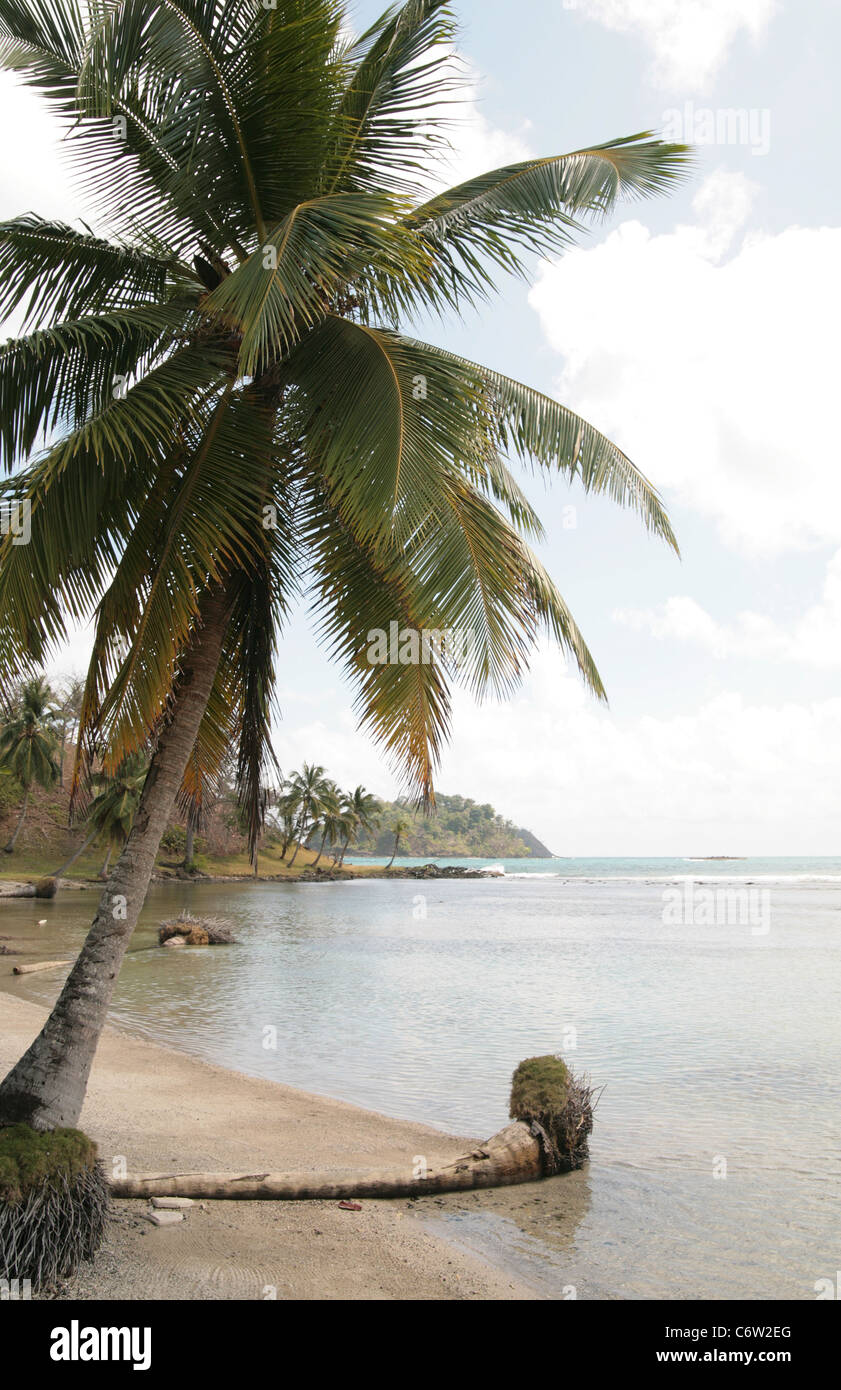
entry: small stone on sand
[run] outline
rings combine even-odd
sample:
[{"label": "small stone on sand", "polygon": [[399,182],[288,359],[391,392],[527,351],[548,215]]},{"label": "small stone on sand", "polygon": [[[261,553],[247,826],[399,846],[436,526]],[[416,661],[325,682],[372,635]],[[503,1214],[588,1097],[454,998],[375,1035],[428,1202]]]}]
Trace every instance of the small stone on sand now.
[{"label": "small stone on sand", "polygon": [[146,1214],[146,1219],[153,1224],[160,1227],[174,1225],[180,1223],[184,1220],[183,1212],[170,1210],[152,1210]]}]

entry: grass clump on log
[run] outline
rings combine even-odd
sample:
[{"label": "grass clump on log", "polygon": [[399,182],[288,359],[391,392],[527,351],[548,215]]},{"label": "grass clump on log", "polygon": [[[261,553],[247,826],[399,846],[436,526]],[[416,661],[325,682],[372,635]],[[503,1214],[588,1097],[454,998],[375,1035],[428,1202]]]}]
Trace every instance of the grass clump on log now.
[{"label": "grass clump on log", "polygon": [[109,1190],[102,1166],[97,1160],[96,1144],[80,1131],[67,1128],[41,1132],[21,1123],[0,1129],[0,1280],[30,1280],[36,1290],[73,1275],[81,1260],[90,1259],[99,1247],[107,1221]]},{"label": "grass clump on log", "polygon": [[510,1118],[530,1124],[539,1132],[544,1148],[544,1155],[549,1172],[563,1172],[581,1168],[588,1158],[588,1139],[593,1127],[593,1089],[584,1081],[574,1077],[560,1057],[547,1055],[528,1059],[520,1063],[513,1075],[510,1102]]},{"label": "grass clump on log", "polygon": [[184,910],[175,921],[162,923],[159,932],[159,943],[163,945],[172,938],[178,936],[182,937],[187,945],[206,945],[235,944],[235,939],[228,925],[221,919],[214,917],[198,917]]}]

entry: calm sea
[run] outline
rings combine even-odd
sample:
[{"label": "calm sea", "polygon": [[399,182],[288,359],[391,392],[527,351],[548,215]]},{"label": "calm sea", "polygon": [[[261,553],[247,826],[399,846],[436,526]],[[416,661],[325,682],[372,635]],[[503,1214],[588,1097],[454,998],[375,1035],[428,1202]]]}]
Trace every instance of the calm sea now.
[{"label": "calm sea", "polygon": [[[815,1298],[816,1281],[836,1278],[841,1261],[841,858],[730,861],[660,860],[502,861],[505,876],[479,881],[372,881],[315,885],[176,885],[153,888],[118,986],[113,1015],[130,1029],[218,1063],[473,1137],[485,1138],[506,1122],[510,1073],[523,1057],[555,1051],[602,1089],[588,1170],[537,1186],[421,1204],[453,1239],[517,1271],[547,1297],[611,1298]],[[24,900],[0,903],[0,933],[26,938],[36,958],[78,947],[94,898],[73,894],[36,908]],[[236,925],[237,948],[169,953],[152,947],[158,922],[179,906],[226,915]],[[48,1003],[55,982],[37,974],[12,983],[4,970],[3,987]]]}]

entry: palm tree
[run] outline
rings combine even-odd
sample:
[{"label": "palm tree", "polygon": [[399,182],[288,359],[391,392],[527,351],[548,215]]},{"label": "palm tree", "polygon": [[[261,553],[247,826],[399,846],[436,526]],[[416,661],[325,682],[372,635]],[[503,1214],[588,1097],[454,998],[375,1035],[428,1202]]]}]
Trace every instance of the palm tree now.
[{"label": "palm tree", "polygon": [[310,833],[312,839],[320,830],[321,834],[318,853],[312,867],[316,868],[324,852],[325,845],[329,842],[332,846],[340,841],[346,827],[346,821],[342,808],[340,791],[336,784],[328,781],[322,796],[321,812]]},{"label": "palm tree", "polygon": [[59,880],[96,841],[99,837],[99,830],[94,826],[81,843],[62,864],[59,868],[52,872],[51,877]]},{"label": "palm tree", "polygon": [[[504,275],[572,244],[588,216],[602,221],[622,199],[666,193],[686,169],[687,150],[645,134],[493,171],[430,198],[424,172],[447,138],[453,25],[445,0],[407,0],[354,39],[341,0],[70,0],[0,0],[0,62],[52,103],[87,185],[102,234],[27,214],[0,225],[0,317],[24,310],[24,335],[0,351],[0,453],[13,473],[0,496],[31,503],[30,544],[0,543],[0,683],[29,668],[78,621],[95,614],[94,647],[83,704],[74,789],[98,756],[108,772],[152,741],[152,762],[132,831],[102,897],[90,932],[43,1031],[0,1086],[0,1125],[22,1120],[41,1128],[76,1123],[114,983],[148,887],[158,845],[179,795],[201,799],[233,738],[238,740],[237,780],[253,854],[259,833],[277,643],[295,595],[307,584],[323,642],[357,685],[359,719],[426,803],[449,726],[452,681],[505,695],[517,686],[544,631],[570,652],[592,691],[604,695],[592,656],[553,582],[527,544],[541,524],[504,460],[510,452],[635,509],[651,532],[675,545],[658,495],[622,451],[569,410],[528,387],[400,330],[423,315],[457,313],[487,301]],[[407,665],[371,664],[366,635],[395,621],[412,632],[472,631],[468,655]]]},{"label": "palm tree", "polygon": [[394,819],[389,831],[394,835],[394,844],[391,858],[386,868],[387,870],[391,868],[398,851],[401,842],[406,836],[411,828],[411,822],[405,817],[400,816]]},{"label": "palm tree", "polygon": [[348,822],[348,832],[343,841],[338,864],[343,865],[346,852],[352,840],[356,839],[360,833],[374,831],[378,825],[383,811],[377,798],[359,784],[353,792],[343,798],[343,806]]},{"label": "palm tree", "polygon": [[184,868],[189,871],[194,867],[195,851],[195,838],[200,825],[200,817],[199,810],[192,802],[187,813],[185,829],[185,851],[182,863]]},{"label": "palm tree", "polygon": [[102,772],[93,775],[92,782],[96,792],[88,811],[88,821],[98,838],[105,836],[107,846],[106,858],[99,876],[105,878],[114,849],[125,844],[129,836],[140,801],[148,770],[148,760],[143,754],[129,754],[113,775]]},{"label": "palm tree", "polygon": [[56,698],[56,728],[59,741],[59,785],[64,786],[65,758],[68,740],[72,741],[78,728],[84,694],[84,680],[77,676],[70,676],[61,683]]},{"label": "palm tree", "polygon": [[312,867],[317,867],[323,854],[326,842],[338,830],[341,813],[341,793],[336,784],[328,779],[324,779],[320,797],[320,809],[317,817],[311,825],[308,836],[308,843],[321,833],[318,853]]},{"label": "palm tree", "polygon": [[295,802],[284,795],[278,803],[278,816],[282,837],[281,860],[285,860],[290,845],[294,838],[298,820],[295,808]]},{"label": "palm tree", "polygon": [[53,692],[41,676],[25,683],[21,691],[17,708],[0,731],[0,766],[14,774],[24,793],[20,814],[15,828],[3,851],[8,854],[13,854],[26,817],[31,789],[34,783],[45,789],[55,784],[59,776],[59,766],[56,759],[57,743]]},{"label": "palm tree", "polygon": [[296,846],[289,867],[294,865],[301,847],[309,837],[309,833],[331,800],[333,784],[326,778],[324,766],[304,763],[301,772],[293,773],[288,784],[287,797],[297,816],[295,832]]}]

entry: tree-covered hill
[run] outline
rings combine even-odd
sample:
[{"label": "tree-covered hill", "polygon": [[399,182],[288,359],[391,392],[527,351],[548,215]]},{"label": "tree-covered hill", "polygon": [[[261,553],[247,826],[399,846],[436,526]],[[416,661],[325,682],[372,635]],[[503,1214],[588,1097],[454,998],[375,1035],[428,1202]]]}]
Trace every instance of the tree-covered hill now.
[{"label": "tree-covered hill", "polygon": [[436,798],[436,811],[429,816],[414,810],[405,802],[384,802],[379,827],[374,833],[362,834],[350,857],[358,853],[389,857],[394,847],[394,836],[390,828],[398,817],[410,822],[408,833],[401,840],[400,855],[420,857],[467,857],[490,858],[552,857],[550,850],[528,831],[521,830],[505,819],[489,804],[479,804],[462,796],[449,796],[438,794]]}]

